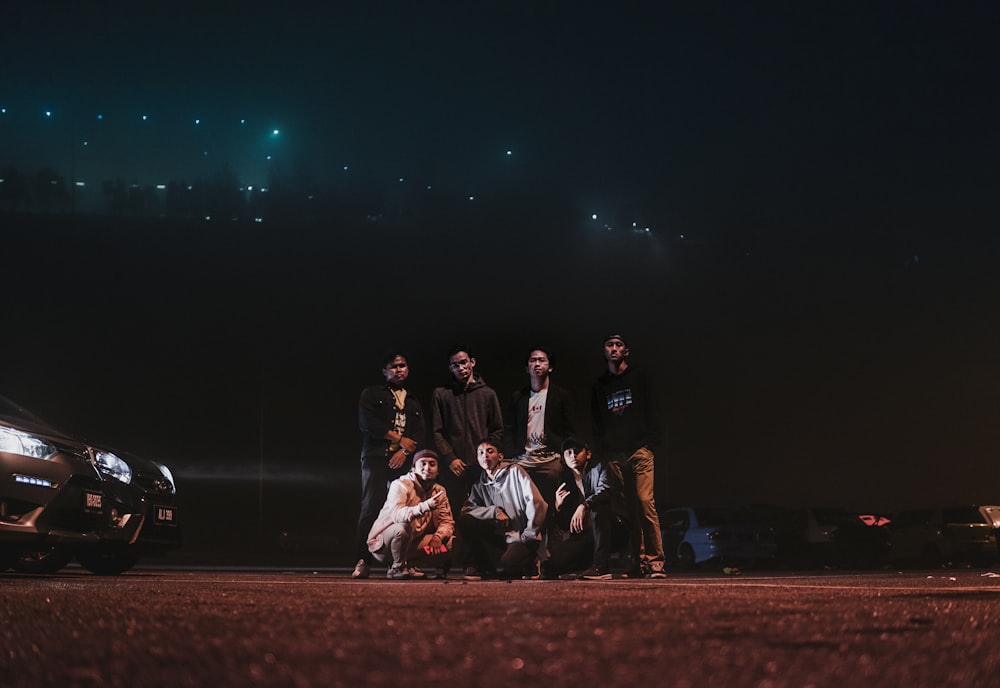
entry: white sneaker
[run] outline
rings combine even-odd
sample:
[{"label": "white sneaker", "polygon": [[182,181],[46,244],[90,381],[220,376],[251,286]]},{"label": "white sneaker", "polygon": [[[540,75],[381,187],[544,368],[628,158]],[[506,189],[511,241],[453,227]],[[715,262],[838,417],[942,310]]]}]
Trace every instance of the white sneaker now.
[{"label": "white sneaker", "polygon": [[360,559],[357,563],[351,575],[355,579],[365,579],[369,578],[370,572],[369,566],[364,559]]}]

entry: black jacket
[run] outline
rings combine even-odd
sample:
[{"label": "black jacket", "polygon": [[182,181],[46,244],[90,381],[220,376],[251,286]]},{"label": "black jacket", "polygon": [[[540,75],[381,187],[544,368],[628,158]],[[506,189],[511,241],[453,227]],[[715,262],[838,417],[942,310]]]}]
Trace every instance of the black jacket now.
[{"label": "black jacket", "polygon": [[[389,383],[367,387],[363,390],[359,402],[359,426],[363,435],[362,448],[362,456],[387,456],[391,442],[384,437],[385,433],[394,428],[395,414],[395,400]],[[425,443],[426,426],[421,405],[415,394],[408,391],[404,403],[404,410],[406,414],[406,424],[402,434],[416,442],[419,447]]]},{"label": "black jacket", "polygon": [[[563,440],[574,434],[573,418],[573,404],[572,395],[565,389],[550,382],[546,402],[544,423],[545,431],[545,448],[559,454]],[[511,408],[506,417],[508,422],[505,428],[504,436],[508,441],[508,456],[515,457],[524,453],[527,439],[528,407],[531,394],[530,386],[513,393]]]}]

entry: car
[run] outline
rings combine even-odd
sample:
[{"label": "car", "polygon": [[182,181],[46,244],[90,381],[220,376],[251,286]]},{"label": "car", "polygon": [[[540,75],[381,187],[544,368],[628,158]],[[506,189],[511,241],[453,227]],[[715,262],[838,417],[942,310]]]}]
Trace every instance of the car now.
[{"label": "car", "polygon": [[776,552],[775,531],[767,525],[755,522],[746,510],[734,508],[689,506],[668,508],[660,516],[661,529],[666,560],[684,569],[708,562],[733,563],[770,561],[774,559]]},{"label": "car", "polygon": [[778,546],[778,557],[783,563],[794,566],[872,568],[880,566],[886,561],[891,547],[889,531],[884,527],[886,521],[870,514],[860,515],[839,507],[800,507],[783,509],[770,521],[775,529]]},{"label": "car", "polygon": [[994,534],[997,539],[998,548],[998,552],[1000,552],[1000,505],[980,505],[979,509],[993,528]]},{"label": "car", "polygon": [[928,566],[954,565],[960,563],[988,566],[996,562],[998,557],[997,543],[993,525],[977,505],[959,505],[957,506],[909,509],[896,514],[889,525],[892,547],[889,560],[898,563],[917,563]]},{"label": "car", "polygon": [[83,567],[95,573],[109,575],[127,572],[141,557],[163,554],[182,544],[175,502],[176,488],[170,470],[158,463],[130,456],[127,461],[110,449],[92,445],[59,431],[7,398],[0,397],[0,571],[10,568],[27,573],[55,573],[75,558]]}]

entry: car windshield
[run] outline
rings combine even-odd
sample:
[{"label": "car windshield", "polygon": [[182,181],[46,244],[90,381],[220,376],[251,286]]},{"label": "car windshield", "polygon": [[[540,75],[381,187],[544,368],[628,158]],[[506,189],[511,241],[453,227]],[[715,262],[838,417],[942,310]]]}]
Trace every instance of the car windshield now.
[{"label": "car windshield", "polygon": [[22,421],[26,421],[36,425],[47,426],[50,425],[22,406],[3,396],[0,396],[0,418],[13,422]]},{"label": "car windshield", "polygon": [[977,507],[969,506],[971,507],[955,507],[943,509],[942,514],[943,522],[948,523],[979,524],[987,523],[987,520]]},{"label": "car windshield", "polygon": [[695,512],[698,524],[702,526],[716,526],[736,523],[737,520],[732,510],[721,508],[697,508]]}]

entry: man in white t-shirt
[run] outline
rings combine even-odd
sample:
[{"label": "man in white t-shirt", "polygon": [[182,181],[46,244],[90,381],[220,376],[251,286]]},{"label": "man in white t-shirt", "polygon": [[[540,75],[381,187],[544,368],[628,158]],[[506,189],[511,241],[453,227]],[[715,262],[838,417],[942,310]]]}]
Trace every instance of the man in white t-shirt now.
[{"label": "man in white t-shirt", "polygon": [[552,355],[548,347],[536,346],[528,351],[526,368],[529,378],[529,385],[514,393],[510,410],[505,416],[508,422],[504,435],[510,442],[509,450],[512,460],[528,472],[549,507],[549,512],[553,514],[556,488],[561,483],[562,463],[561,445],[564,439],[574,434],[572,397],[568,391],[550,381],[553,365]]}]

